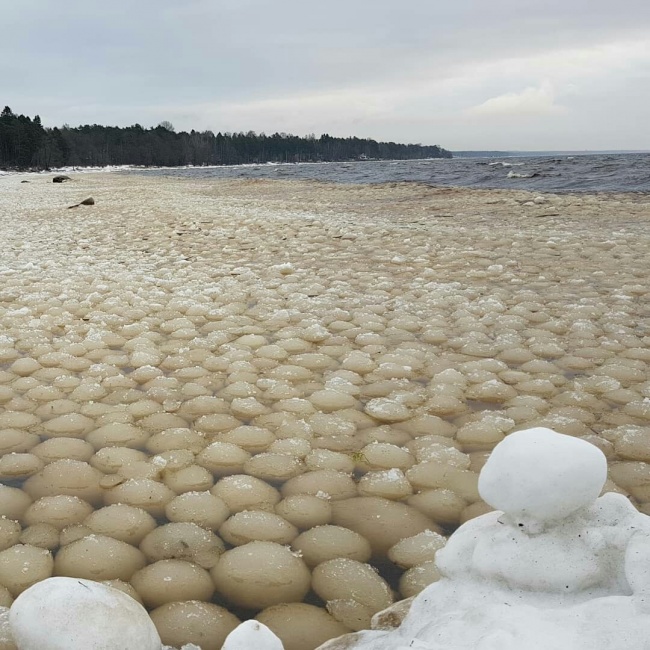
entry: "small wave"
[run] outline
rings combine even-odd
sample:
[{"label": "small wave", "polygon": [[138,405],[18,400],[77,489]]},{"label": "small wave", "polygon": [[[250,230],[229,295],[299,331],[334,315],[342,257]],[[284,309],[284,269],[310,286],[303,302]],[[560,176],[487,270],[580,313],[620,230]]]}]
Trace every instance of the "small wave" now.
[{"label": "small wave", "polygon": [[529,174],[523,174],[512,171],[511,171],[507,174],[507,178],[532,178],[540,176],[541,175],[537,172],[536,172]]}]

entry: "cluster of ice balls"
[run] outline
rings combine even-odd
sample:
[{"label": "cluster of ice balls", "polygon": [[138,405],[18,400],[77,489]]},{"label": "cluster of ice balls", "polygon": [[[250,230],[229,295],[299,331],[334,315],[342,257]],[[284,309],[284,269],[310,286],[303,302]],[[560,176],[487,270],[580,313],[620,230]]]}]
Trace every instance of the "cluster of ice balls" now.
[{"label": "cluster of ice balls", "polygon": [[[387,650],[409,646],[425,649],[502,648],[540,647],[642,650],[650,628],[650,610],[642,603],[650,583],[650,518],[637,512],[624,497],[611,493],[598,498],[606,479],[607,465],[603,452],[586,442],[541,427],[514,433],[497,446],[481,473],[480,488],[483,499],[499,510],[478,517],[457,530],[435,560],[443,578],[423,591],[415,600],[401,626],[394,632],[363,632],[326,643],[324,648],[349,648]],[[65,650],[73,646],[90,649],[161,650],[161,640],[145,609],[123,592],[90,581],[54,577],[32,587],[19,596],[9,612],[9,628],[18,650]],[[222,650],[283,649],[281,641],[260,622],[249,621],[232,630]],[[616,619],[602,617],[603,606],[615,608]],[[501,622],[497,616],[506,606],[514,609]]]},{"label": "cluster of ice balls", "polygon": [[460,527],[435,558],[442,577],[418,595],[396,631],[364,631],[325,643],[321,650],[393,650],[405,648],[428,650],[497,650],[544,650],[645,650],[650,629],[650,608],[646,602],[650,583],[650,517],[638,512],[624,496],[610,492],[598,497],[606,480],[607,464],[603,453],[590,443],[540,427],[512,434],[496,447],[481,473],[480,488],[482,497],[498,510],[476,518]]},{"label": "cluster of ice balls", "polygon": [[[522,222],[517,198],[495,194],[500,229],[478,215],[491,207],[470,205],[478,194],[457,196],[458,218],[433,227],[423,218],[429,202],[454,202],[454,192],[409,202],[410,189],[290,187],[291,193],[325,205],[322,220],[287,209],[287,187],[237,187],[230,205],[220,193],[217,216],[214,197],[198,186],[182,198],[165,183],[142,203],[143,187],[116,183],[91,213],[59,220],[54,195],[37,195],[41,187],[8,187],[1,197],[3,219],[27,205],[31,212],[5,228],[0,347],[1,476],[24,489],[3,488],[3,577],[14,595],[53,572],[87,578],[91,571],[145,601],[166,635],[181,635],[188,612],[206,624],[239,622],[227,611],[205,601],[160,602],[163,584],[172,598],[213,598],[215,550],[232,546],[222,567],[237,570],[238,548],[251,543],[262,567],[267,549],[297,568],[300,597],[307,579],[301,559],[272,547],[293,542],[330,612],[305,604],[267,607],[258,617],[298,615],[314,628],[362,628],[387,600],[387,583],[365,564],[371,552],[405,570],[398,588],[402,596],[414,594],[439,576],[432,560],[442,539],[425,530],[454,527],[487,509],[477,492],[477,474],[491,448],[517,427],[540,424],[592,440],[609,455],[614,483],[648,509],[648,346],[636,317],[649,285],[642,280],[648,251],[634,205],[624,207],[625,228],[613,228],[610,210],[603,230],[590,212],[601,209],[591,199],[587,233],[578,223]],[[350,599],[352,583],[336,579],[353,569],[372,587],[366,603]],[[566,254],[573,261],[577,240],[582,251],[579,278],[570,264],[555,263]],[[342,195],[350,210],[332,207]],[[28,560],[26,576],[12,570]],[[6,604],[13,596],[5,588],[0,594]]]}]

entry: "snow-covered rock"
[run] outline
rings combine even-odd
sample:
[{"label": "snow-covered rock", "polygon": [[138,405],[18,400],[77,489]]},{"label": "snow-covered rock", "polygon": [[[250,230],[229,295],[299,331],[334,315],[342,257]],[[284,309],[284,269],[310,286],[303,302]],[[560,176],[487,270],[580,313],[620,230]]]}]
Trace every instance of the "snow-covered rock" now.
[{"label": "snow-covered rock", "polygon": [[513,433],[496,447],[481,474],[479,485],[482,497],[493,506],[503,508],[467,522],[452,535],[446,546],[436,554],[436,564],[443,578],[419,593],[400,627],[393,631],[375,630],[349,635],[322,645],[321,650],[400,650],[414,647],[423,650],[561,650],[647,650],[650,627],[650,517],[640,514],[623,495],[610,493],[598,498],[606,477],[606,462],[601,452],[590,443],[546,429],[539,428]]}]

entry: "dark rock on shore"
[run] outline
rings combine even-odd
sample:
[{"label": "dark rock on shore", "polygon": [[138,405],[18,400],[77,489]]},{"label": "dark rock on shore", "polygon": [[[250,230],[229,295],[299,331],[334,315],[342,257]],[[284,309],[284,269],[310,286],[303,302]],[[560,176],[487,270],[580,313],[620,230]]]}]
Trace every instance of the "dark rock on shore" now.
[{"label": "dark rock on shore", "polygon": [[62,175],[58,175],[52,178],[53,183],[61,183],[72,180],[69,176]]},{"label": "dark rock on shore", "polygon": [[68,207],[68,209],[70,209],[78,207],[81,205],[95,205],[95,201],[92,197],[88,197],[90,198],[85,199],[79,203]]}]

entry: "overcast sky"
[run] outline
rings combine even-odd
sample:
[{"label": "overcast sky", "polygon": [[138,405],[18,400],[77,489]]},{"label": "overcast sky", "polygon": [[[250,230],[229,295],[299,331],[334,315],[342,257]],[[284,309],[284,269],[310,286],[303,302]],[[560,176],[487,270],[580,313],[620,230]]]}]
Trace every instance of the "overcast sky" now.
[{"label": "overcast sky", "polygon": [[650,149],[650,0],[323,0],[0,0],[0,104],[31,116],[38,113],[46,126],[89,123],[154,126],[167,119],[179,130],[248,131],[328,134],[441,145],[449,149],[549,150],[602,149]]}]

